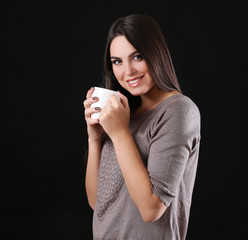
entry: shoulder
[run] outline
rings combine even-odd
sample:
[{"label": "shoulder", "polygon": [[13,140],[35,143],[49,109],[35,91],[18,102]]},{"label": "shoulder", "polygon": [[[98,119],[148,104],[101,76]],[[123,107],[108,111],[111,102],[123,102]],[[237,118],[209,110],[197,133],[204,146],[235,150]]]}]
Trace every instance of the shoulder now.
[{"label": "shoulder", "polygon": [[172,96],[161,103],[155,117],[155,124],[154,126],[158,127],[162,127],[174,133],[179,132],[192,132],[192,130],[199,133],[200,129],[200,112],[197,106],[190,98],[186,96],[181,94],[177,94]]},{"label": "shoulder", "polygon": [[181,94],[176,94],[178,95],[173,95],[169,100],[167,106],[165,106],[167,109],[175,112],[180,111],[186,112],[189,111],[193,111],[199,114],[200,114],[199,110],[197,106],[190,98],[186,96]]},{"label": "shoulder", "polygon": [[130,122],[130,126],[133,132],[137,132],[137,129],[143,132],[147,131],[148,128],[152,133],[156,132],[162,128],[167,129],[165,130],[171,129],[172,132],[175,127],[178,131],[182,128],[193,126],[199,129],[200,125],[200,113],[198,108],[194,102],[188,97],[184,95],[180,94],[176,94],[166,99],[162,102],[155,108],[147,112],[145,112],[137,116],[131,116]]},{"label": "shoulder", "polygon": [[179,116],[183,117],[184,116],[195,117],[200,118],[200,112],[196,104],[188,97],[184,95],[180,94],[177,94],[170,97],[162,102],[157,110],[158,115],[164,115],[166,118],[175,116]]}]

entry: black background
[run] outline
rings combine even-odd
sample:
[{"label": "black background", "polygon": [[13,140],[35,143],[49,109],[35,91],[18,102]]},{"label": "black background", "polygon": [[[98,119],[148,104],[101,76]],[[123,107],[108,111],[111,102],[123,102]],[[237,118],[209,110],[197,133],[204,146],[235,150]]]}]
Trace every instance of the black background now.
[{"label": "black background", "polygon": [[1,33],[3,41],[1,48],[2,67],[0,84],[1,128],[1,180],[0,184],[1,212],[0,239],[91,239],[92,212],[87,203],[84,185],[84,153],[87,148],[87,137],[82,105],[88,88],[99,84],[102,80],[104,47],[108,30],[113,21],[122,16],[135,13],[149,14],[158,22],[166,38],[183,92],[197,104],[201,112],[202,120],[202,136],[199,162],[187,239],[191,240],[228,239],[243,239],[247,234],[247,227],[246,160],[244,146],[245,131],[242,125],[245,96],[245,77],[246,49],[245,33],[247,29],[247,19],[245,19],[245,6],[238,2],[220,1],[139,1],[90,2],[76,1],[61,2],[29,1],[10,1],[1,7],[2,22]]}]

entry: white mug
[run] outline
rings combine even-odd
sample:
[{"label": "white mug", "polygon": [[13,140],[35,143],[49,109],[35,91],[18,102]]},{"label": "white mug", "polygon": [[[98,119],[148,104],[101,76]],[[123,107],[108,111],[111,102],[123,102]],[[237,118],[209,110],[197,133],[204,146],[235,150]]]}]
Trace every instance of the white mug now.
[{"label": "white mug", "polygon": [[[97,97],[99,100],[91,105],[91,107],[100,107],[102,109],[106,104],[108,100],[111,95],[115,95],[119,97],[116,91],[110,90],[105,88],[95,87],[94,86],[94,91],[92,95],[92,97]],[[101,111],[92,114],[91,117],[93,119],[99,119],[99,118]]]}]

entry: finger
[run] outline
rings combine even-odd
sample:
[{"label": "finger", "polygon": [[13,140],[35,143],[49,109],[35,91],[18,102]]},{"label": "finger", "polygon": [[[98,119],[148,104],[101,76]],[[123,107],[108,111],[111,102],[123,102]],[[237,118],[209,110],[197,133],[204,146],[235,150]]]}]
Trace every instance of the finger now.
[{"label": "finger", "polygon": [[112,103],[110,104],[119,105],[121,103],[119,97],[118,97],[115,95],[111,95],[109,98],[108,102]]},{"label": "finger", "polygon": [[90,118],[86,120],[88,126],[90,126],[94,125],[99,124],[99,119],[92,119]]},{"label": "finger", "polygon": [[108,117],[108,113],[106,111],[106,107],[104,110],[104,107],[99,117],[98,121],[102,126],[101,122],[102,124],[107,117]]},{"label": "finger", "polygon": [[88,98],[83,102],[85,103],[83,103],[85,108],[89,108],[91,105],[92,104],[98,101],[99,99],[96,97],[90,98],[92,97]]},{"label": "finger", "polygon": [[101,108],[97,107],[93,108],[86,108],[84,114],[85,114],[85,118],[87,119],[92,117],[90,116],[94,113],[100,112],[101,110]]},{"label": "finger", "polygon": [[90,98],[91,97],[93,92],[94,92],[94,88],[92,86],[88,91],[86,95],[86,98]]},{"label": "finger", "polygon": [[121,102],[123,106],[125,109],[129,108],[128,100],[127,97],[118,91],[117,93],[121,100]]}]

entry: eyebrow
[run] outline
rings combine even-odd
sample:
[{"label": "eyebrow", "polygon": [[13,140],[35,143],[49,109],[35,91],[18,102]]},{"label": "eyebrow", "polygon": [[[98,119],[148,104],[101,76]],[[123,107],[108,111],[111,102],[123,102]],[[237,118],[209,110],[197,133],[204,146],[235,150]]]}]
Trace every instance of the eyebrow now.
[{"label": "eyebrow", "polygon": [[[138,51],[135,51],[133,52],[128,56],[129,58],[138,53]],[[111,55],[111,59],[122,59],[120,57],[112,56]]]}]

